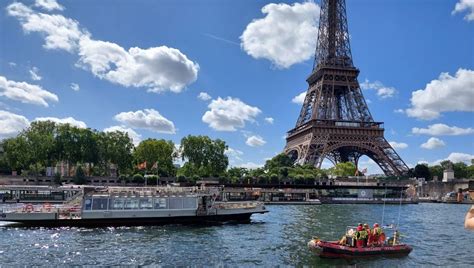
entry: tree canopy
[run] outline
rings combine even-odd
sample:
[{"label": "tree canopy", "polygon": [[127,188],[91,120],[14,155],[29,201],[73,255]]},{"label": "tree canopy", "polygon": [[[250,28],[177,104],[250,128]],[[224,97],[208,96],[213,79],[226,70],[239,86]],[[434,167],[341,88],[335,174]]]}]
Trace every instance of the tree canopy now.
[{"label": "tree canopy", "polygon": [[229,163],[228,157],[225,153],[228,147],[224,141],[219,139],[213,140],[206,136],[194,136],[190,135],[181,139],[180,151],[181,157],[183,161],[186,161],[180,173],[185,176],[192,176],[192,174],[206,177],[213,176],[217,177],[224,174]]},{"label": "tree canopy", "polygon": [[[174,152],[174,143],[171,141],[152,139],[147,139],[140,142],[133,152],[134,163],[137,164],[146,162],[146,170],[152,173],[157,174],[164,176],[174,176],[176,173],[176,169],[173,164]],[[156,168],[153,167],[156,162]]]}]

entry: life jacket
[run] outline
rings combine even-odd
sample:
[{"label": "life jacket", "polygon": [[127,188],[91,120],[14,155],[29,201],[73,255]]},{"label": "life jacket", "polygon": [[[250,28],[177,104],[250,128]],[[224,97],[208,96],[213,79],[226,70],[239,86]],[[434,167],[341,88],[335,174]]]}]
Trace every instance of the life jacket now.
[{"label": "life jacket", "polygon": [[375,235],[380,236],[382,233],[382,229],[379,227],[375,227],[373,230],[372,234]]},{"label": "life jacket", "polygon": [[363,239],[367,238],[368,234],[366,230],[360,230],[362,231],[358,231],[358,236],[356,236],[356,239]]}]

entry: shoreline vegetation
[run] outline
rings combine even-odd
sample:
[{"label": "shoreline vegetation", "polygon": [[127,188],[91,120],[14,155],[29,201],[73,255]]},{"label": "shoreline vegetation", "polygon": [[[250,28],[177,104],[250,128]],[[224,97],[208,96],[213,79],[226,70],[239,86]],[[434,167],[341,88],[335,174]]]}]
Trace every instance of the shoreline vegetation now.
[{"label": "shoreline vegetation", "polygon": [[[58,185],[63,177],[73,177],[76,184],[84,184],[87,177],[96,176],[100,177],[115,176],[121,181],[137,183],[144,183],[146,174],[147,179],[156,180],[160,177],[176,177],[178,182],[193,183],[202,178],[218,178],[226,183],[238,183],[242,181],[255,181],[259,183],[277,184],[284,180],[299,184],[310,184],[319,179],[331,176],[353,176],[357,173],[362,174],[352,162],[340,163],[329,169],[318,169],[312,166],[295,164],[286,154],[279,154],[267,161],[263,167],[252,169],[237,167],[229,167],[228,148],[226,142],[220,139],[213,140],[207,136],[195,136],[189,135],[181,139],[179,147],[169,140],[148,138],[135,146],[127,133],[118,131],[106,132],[47,121],[36,121],[16,136],[0,140],[0,174],[12,174],[37,177],[52,176]],[[424,178],[429,181],[435,177],[442,178],[444,170],[452,167],[456,178],[474,179],[474,164],[468,165],[462,162],[454,163],[447,160],[437,165],[417,164],[404,179],[411,177]],[[181,166],[173,164],[178,160],[182,162]],[[382,177],[386,179],[397,179],[397,177]]]}]

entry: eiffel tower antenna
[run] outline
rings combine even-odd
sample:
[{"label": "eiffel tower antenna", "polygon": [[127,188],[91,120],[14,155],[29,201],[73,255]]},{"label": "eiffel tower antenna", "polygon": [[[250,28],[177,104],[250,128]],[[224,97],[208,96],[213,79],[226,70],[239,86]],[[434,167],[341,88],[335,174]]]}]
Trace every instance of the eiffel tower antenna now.
[{"label": "eiffel tower antenna", "polygon": [[328,159],[334,164],[342,162],[353,162],[357,168],[359,158],[364,155],[376,162],[386,175],[403,175],[408,173],[408,167],[384,137],[383,123],[374,121],[364,98],[357,79],[359,71],[353,64],[351,52],[347,22],[345,0],[321,0],[321,7],[318,37],[312,74],[306,80],[309,85],[303,105],[295,127],[288,132],[286,145],[284,150],[296,163],[313,165],[320,168],[324,159]]}]

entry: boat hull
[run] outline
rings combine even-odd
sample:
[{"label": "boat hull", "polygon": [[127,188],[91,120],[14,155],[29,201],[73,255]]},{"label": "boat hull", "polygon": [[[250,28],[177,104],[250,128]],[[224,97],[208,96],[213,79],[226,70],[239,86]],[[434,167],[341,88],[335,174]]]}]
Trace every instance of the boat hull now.
[{"label": "boat hull", "polygon": [[250,218],[253,213],[243,213],[239,214],[216,215],[200,216],[192,216],[170,217],[157,217],[135,218],[108,218],[86,219],[53,219],[21,220],[17,220],[7,225],[10,226],[39,227],[107,227],[130,226],[147,226],[173,224],[216,224],[226,222],[240,222],[238,223],[250,222]]},{"label": "boat hull", "polygon": [[393,246],[371,247],[360,248],[352,247],[341,245],[334,241],[322,241],[312,240],[308,243],[308,247],[314,252],[321,257],[326,258],[344,258],[348,259],[357,258],[364,258],[380,256],[387,257],[401,257],[406,256],[412,251],[411,247],[405,244],[401,244]]}]

